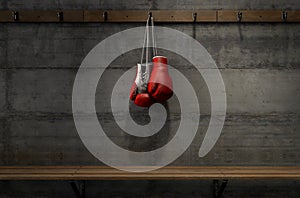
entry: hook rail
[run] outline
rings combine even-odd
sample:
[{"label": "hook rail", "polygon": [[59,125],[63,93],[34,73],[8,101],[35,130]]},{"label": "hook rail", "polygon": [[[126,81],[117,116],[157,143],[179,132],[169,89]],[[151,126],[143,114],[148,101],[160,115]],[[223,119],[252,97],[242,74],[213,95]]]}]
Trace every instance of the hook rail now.
[{"label": "hook rail", "polygon": [[50,22],[118,22],[122,23],[139,22],[145,22],[147,19],[150,12],[156,22],[176,23],[191,23],[195,22],[199,23],[208,22],[282,22],[300,22],[300,10],[147,10],[149,11],[141,10],[0,10],[0,22],[4,23],[7,22],[29,22],[33,23]]}]

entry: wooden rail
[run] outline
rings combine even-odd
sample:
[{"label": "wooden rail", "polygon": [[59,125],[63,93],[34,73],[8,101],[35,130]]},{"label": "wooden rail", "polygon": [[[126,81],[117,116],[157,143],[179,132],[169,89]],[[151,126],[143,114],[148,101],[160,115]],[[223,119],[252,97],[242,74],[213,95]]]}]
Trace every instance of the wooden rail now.
[{"label": "wooden rail", "polygon": [[[145,22],[149,13],[148,11],[142,10],[42,10],[0,10],[0,22],[30,22],[34,23],[49,22]],[[151,10],[155,22],[205,22],[300,22],[300,10],[256,10]]]},{"label": "wooden rail", "polygon": [[[213,179],[300,179],[300,166],[170,166],[148,172],[135,173],[122,171],[105,166],[2,166],[0,169],[0,180],[190,180]],[[138,168],[142,171],[143,167],[132,167],[134,170]]]}]

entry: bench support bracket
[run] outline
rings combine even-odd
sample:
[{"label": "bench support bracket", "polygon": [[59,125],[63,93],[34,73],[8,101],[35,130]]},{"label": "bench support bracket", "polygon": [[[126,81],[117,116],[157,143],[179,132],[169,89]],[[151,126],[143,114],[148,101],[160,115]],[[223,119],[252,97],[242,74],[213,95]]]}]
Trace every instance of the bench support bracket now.
[{"label": "bench support bracket", "polygon": [[228,180],[213,180],[213,198],[221,198],[222,195],[226,186],[227,186]]},{"label": "bench support bracket", "polygon": [[85,198],[85,181],[70,181],[70,184],[77,198]]}]

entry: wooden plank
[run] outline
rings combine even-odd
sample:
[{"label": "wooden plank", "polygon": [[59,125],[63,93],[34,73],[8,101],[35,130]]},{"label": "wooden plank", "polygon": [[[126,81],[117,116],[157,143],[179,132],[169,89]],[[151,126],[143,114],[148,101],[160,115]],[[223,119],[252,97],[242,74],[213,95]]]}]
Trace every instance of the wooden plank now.
[{"label": "wooden plank", "polygon": [[154,10],[156,11],[152,11],[153,17],[155,22],[193,22],[193,12],[190,11],[170,10],[165,11],[161,10]]},{"label": "wooden plank", "polygon": [[239,12],[242,14],[240,23],[241,22],[281,22],[283,21],[282,16],[282,11],[280,10],[240,10],[242,11],[234,10],[222,10],[218,11],[218,22],[239,22],[238,14]]},{"label": "wooden plank", "polygon": [[287,22],[300,22],[300,11],[287,11]]},{"label": "wooden plank", "polygon": [[[127,172],[105,166],[2,166],[0,169],[0,180],[141,180],[145,179],[150,180],[182,180],[205,179],[300,179],[300,166],[219,166],[174,166],[166,167],[148,172]],[[126,167],[135,170],[142,170],[148,167]]]},{"label": "wooden plank", "polygon": [[105,11],[99,10],[85,10],[84,13],[84,22],[102,22],[106,21],[104,20],[104,16],[103,15]]},{"label": "wooden plank", "polygon": [[33,11],[27,10],[25,11],[20,11],[18,12],[19,18],[18,22],[59,22],[58,13],[58,11]]},{"label": "wooden plank", "polygon": [[[17,11],[18,16],[18,20],[15,22],[59,22],[60,20],[58,15],[59,11],[63,13],[62,21],[65,22],[83,22],[83,11],[79,10],[74,10],[54,11],[55,10],[49,11],[35,11],[28,10],[24,11]],[[5,10],[7,11],[0,11],[0,22],[14,22],[13,11],[9,11]]]},{"label": "wooden plank", "polygon": [[[241,22],[285,22],[282,18],[282,10],[217,10],[151,10],[155,22],[194,22],[193,14],[196,13],[196,22],[239,22],[237,15],[240,11],[242,14]],[[148,15],[148,11],[142,10],[84,10],[60,10],[62,11],[54,10],[39,11],[37,10],[26,10],[22,11],[18,11],[18,22],[59,22],[60,20],[57,12],[63,12],[63,22],[145,22]],[[9,10],[0,11],[0,22],[13,22],[13,11]],[[300,22],[300,11],[296,10],[294,11],[287,11],[287,22]],[[108,14],[105,17],[104,13]]]},{"label": "wooden plank", "polygon": [[237,16],[238,12],[239,11],[231,10],[221,10],[217,11],[217,21],[220,22],[237,22],[238,20]]},{"label": "wooden plank", "polygon": [[82,10],[66,10],[62,11],[63,13],[63,21],[66,22],[83,22],[84,20],[84,11]]},{"label": "wooden plank", "polygon": [[[146,22],[148,15],[148,11],[133,10],[129,11],[96,11],[84,11],[84,21],[87,22],[105,22],[103,21],[110,22]],[[193,15],[194,11],[166,10],[153,10],[151,12],[153,16],[155,22],[194,22]],[[216,22],[217,17],[216,16],[216,11],[196,11],[197,15],[196,22]],[[104,20],[104,12],[108,13],[107,14],[107,18],[108,19]]]},{"label": "wooden plank", "polygon": [[241,11],[242,13],[242,18],[241,22],[281,22],[282,20],[282,11],[280,10],[263,10],[251,11],[247,10],[245,11]]},{"label": "wooden plank", "polygon": [[193,16],[195,12],[196,14],[196,20],[195,22],[216,22],[217,20],[216,11],[197,10],[198,11],[184,11],[176,10],[164,11],[160,10],[162,11],[152,11],[152,12],[154,19],[155,22],[194,22],[194,17]]},{"label": "wooden plank", "polygon": [[13,22],[13,12],[8,10],[3,10],[5,11],[0,11],[0,22]]},{"label": "wooden plank", "polygon": [[203,10],[199,10],[201,11],[197,11],[197,20],[195,21],[200,22],[217,22],[217,11]]},{"label": "wooden plank", "polygon": [[107,11],[107,22],[144,22],[146,21],[148,16],[148,12],[146,11],[137,10],[135,11]]},{"label": "wooden plank", "polygon": [[[99,10],[95,10],[93,11],[84,11],[84,22],[144,22],[147,20],[148,12],[146,11],[111,11]],[[106,17],[105,15],[106,13]]]}]

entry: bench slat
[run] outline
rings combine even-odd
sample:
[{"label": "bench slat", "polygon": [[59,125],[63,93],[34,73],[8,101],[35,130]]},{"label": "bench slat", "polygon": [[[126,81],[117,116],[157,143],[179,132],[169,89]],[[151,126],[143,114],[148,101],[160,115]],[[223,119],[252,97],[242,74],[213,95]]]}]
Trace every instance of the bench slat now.
[{"label": "bench slat", "polygon": [[[106,166],[0,166],[0,180],[178,180],[211,179],[300,179],[300,166],[170,166],[148,172],[135,173],[122,171]],[[138,169],[142,170],[144,167],[129,167],[134,170]]]}]

